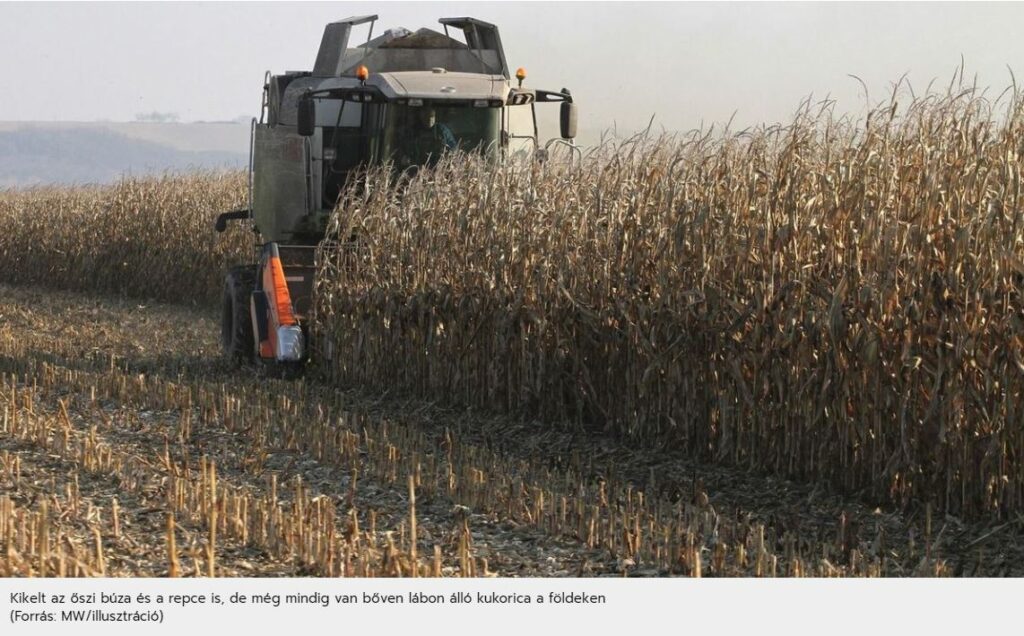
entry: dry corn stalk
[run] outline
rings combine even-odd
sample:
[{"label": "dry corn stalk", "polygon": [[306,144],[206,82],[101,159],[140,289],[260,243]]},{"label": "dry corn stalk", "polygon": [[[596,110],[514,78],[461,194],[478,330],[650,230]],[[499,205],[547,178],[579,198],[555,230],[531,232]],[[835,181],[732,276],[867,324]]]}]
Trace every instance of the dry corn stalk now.
[{"label": "dry corn stalk", "polygon": [[862,122],[834,116],[830,106],[805,105],[791,124],[716,136],[702,131],[680,137],[638,138],[597,148],[578,169],[553,161],[540,165],[492,164],[457,155],[399,185],[383,170],[369,176],[373,189],[348,191],[333,220],[333,235],[346,242],[320,251],[318,327],[334,351],[328,372],[338,382],[411,392],[434,399],[560,421],[571,420],[642,443],[674,446],[705,457],[800,478],[820,479],[899,504],[930,501],[952,513],[973,516],[1024,509],[1024,432],[1024,198],[1024,106],[1015,91],[997,106],[970,89],[881,107]]}]

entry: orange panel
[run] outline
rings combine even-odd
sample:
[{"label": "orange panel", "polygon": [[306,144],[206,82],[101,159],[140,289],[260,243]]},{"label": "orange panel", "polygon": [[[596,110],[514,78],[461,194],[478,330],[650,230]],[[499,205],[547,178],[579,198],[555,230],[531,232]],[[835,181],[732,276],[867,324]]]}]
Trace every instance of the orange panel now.
[{"label": "orange panel", "polygon": [[292,326],[298,324],[294,314],[289,290],[280,258],[272,255],[267,261],[262,273],[263,279],[263,289],[268,297],[268,339],[260,343],[260,356],[264,358],[273,358],[276,350],[277,328],[281,326]]},{"label": "orange panel", "polygon": [[276,310],[276,317],[279,326],[291,326],[297,324],[292,311],[292,305],[289,291],[280,258],[276,257],[269,258],[268,265],[271,271],[273,295],[271,304]]}]

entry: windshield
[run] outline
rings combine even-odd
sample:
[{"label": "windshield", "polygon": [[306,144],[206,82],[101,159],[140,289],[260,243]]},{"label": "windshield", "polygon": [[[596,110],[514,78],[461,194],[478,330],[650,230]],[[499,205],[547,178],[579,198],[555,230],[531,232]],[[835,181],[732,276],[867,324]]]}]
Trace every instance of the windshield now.
[{"label": "windshield", "polygon": [[434,164],[445,150],[492,151],[497,147],[500,136],[500,109],[462,106],[439,106],[435,105],[415,106],[392,104],[388,105],[383,138],[383,159],[394,161],[399,168]]}]

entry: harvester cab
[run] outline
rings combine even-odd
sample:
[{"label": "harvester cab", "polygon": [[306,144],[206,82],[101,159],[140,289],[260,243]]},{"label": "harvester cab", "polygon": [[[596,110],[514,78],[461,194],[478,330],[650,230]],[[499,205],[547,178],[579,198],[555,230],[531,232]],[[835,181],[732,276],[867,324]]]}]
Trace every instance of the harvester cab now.
[{"label": "harvester cab", "polygon": [[[313,304],[314,250],[325,237],[327,224],[339,196],[354,175],[369,166],[387,163],[401,171],[433,164],[447,151],[475,152],[496,159],[541,156],[535,109],[536,103],[561,103],[561,135],[552,141],[572,145],[576,134],[576,108],[569,90],[547,91],[523,87],[525,70],[509,71],[497,26],[469,17],[440,19],[444,32],[395,28],[373,38],[376,15],[350,18],[326,25],[312,71],[266,74],[260,117],[252,123],[249,180],[249,207],[220,214],[215,228],[221,232],[231,220],[251,219],[258,238],[257,263],[233,267],[226,276],[222,316],[222,342],[225,353],[235,359],[257,358],[286,365],[300,364],[308,357],[309,319]],[[354,27],[365,27],[368,33],[363,44],[349,48]]]}]

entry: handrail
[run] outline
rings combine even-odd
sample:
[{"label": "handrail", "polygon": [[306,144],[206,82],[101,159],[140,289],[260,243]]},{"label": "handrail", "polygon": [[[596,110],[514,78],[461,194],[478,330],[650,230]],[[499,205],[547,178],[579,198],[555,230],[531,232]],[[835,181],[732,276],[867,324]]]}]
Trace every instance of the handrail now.
[{"label": "handrail", "polygon": [[261,98],[260,117],[259,123],[263,124],[265,120],[265,116],[269,105],[269,89],[270,85],[271,71],[267,70],[264,77],[264,85]]},{"label": "handrail", "polygon": [[254,177],[254,157],[255,135],[257,120],[253,116],[250,123],[250,137],[249,158],[248,181],[248,206],[250,213],[250,219],[253,215],[253,199]]},{"label": "handrail", "polygon": [[572,141],[556,137],[551,139],[545,144],[544,149],[546,151],[554,144],[561,144],[566,146],[577,153],[579,157],[579,164],[582,168],[583,158],[582,149]]}]

